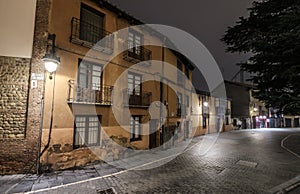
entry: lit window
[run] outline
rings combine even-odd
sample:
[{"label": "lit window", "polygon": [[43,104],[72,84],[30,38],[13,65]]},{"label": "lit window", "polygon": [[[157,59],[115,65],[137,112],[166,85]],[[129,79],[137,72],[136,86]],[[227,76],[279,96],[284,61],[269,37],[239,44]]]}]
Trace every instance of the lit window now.
[{"label": "lit window", "polygon": [[85,116],[81,115],[79,116],[75,116],[75,121],[74,140],[74,147],[78,147],[89,146],[99,145],[100,139],[100,118],[102,117],[96,116]]},{"label": "lit window", "polygon": [[141,133],[140,129],[141,131],[140,120],[140,116],[132,116],[130,119],[130,141],[134,141],[141,140]]}]

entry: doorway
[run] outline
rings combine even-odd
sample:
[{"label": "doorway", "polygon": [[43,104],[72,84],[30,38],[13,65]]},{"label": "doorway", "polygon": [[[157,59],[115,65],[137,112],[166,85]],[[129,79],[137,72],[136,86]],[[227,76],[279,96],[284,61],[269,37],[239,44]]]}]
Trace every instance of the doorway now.
[{"label": "doorway", "polygon": [[155,148],[158,147],[157,140],[157,124],[158,120],[156,119],[151,119],[149,123],[149,149]]}]

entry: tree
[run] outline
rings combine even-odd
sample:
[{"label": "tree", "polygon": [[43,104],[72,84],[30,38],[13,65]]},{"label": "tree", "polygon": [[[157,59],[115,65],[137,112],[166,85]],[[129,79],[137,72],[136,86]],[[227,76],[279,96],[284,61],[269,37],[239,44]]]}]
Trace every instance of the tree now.
[{"label": "tree", "polygon": [[234,27],[229,27],[222,39],[227,46],[227,52],[252,53],[252,57],[245,63],[240,63],[241,68],[253,75],[249,80],[255,84],[256,88],[253,95],[260,100],[264,101],[268,107],[280,110],[280,112],[287,114],[300,114],[300,0],[265,0],[267,1],[254,2],[251,8],[249,8],[249,17],[240,17]]}]

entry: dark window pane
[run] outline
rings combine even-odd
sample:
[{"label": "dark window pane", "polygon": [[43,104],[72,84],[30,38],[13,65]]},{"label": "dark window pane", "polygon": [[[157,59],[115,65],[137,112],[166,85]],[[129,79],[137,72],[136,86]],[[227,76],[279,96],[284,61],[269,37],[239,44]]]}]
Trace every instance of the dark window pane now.
[{"label": "dark window pane", "polygon": [[80,39],[93,43],[95,43],[102,39],[103,35],[103,22],[104,18],[102,14],[86,6],[82,6],[81,9],[81,13],[80,32]]}]

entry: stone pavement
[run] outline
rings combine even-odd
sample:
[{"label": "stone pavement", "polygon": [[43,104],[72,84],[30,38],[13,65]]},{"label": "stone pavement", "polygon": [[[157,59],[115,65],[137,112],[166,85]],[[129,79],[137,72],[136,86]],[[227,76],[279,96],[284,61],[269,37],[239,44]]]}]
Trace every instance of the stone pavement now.
[{"label": "stone pavement", "polygon": [[[33,175],[20,179],[22,175],[6,176],[0,177],[1,188],[0,193],[5,193],[7,189],[11,188],[7,193],[34,191],[38,193],[101,193],[100,191],[111,188],[117,193],[269,193],[285,192],[284,189],[289,193],[296,193],[299,191],[300,167],[299,149],[300,145],[300,129],[261,129],[257,130],[242,130],[223,133],[218,136],[214,134],[194,138],[190,143],[187,141],[181,145],[173,149],[157,150],[144,154],[140,154],[121,161],[116,161],[112,164],[117,165],[117,167],[107,164],[95,164],[81,169],[56,172],[39,176]],[[211,142],[217,140],[211,148],[202,142]],[[188,148],[182,153],[183,149],[188,145]]]}]

